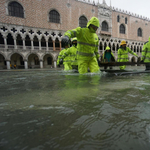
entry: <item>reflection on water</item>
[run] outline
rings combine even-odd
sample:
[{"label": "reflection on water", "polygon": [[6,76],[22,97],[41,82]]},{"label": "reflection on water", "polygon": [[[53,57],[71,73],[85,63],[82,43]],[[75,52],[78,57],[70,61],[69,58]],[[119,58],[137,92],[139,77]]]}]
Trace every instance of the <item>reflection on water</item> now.
[{"label": "reflection on water", "polygon": [[150,74],[140,74],[121,76],[117,76],[107,73],[79,75],[78,73],[70,72],[66,72],[58,70],[51,70],[25,71],[6,72],[1,72],[0,81],[0,149],[5,150],[40,150],[44,149],[67,150],[95,150],[99,149],[106,150],[150,150],[150,144],[150,95],[149,91],[150,87]]}]

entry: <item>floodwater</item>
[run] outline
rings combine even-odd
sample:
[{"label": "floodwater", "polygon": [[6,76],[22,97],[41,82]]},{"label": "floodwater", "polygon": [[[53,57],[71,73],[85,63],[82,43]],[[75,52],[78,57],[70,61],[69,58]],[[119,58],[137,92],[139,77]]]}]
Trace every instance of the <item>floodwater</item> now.
[{"label": "floodwater", "polygon": [[[59,70],[51,69],[49,70],[17,70],[0,72],[0,150],[150,150],[150,73],[138,74],[133,74],[121,76],[108,73],[90,74],[82,75],[72,72],[66,72]],[[144,68],[137,68],[137,70],[144,70]]]}]

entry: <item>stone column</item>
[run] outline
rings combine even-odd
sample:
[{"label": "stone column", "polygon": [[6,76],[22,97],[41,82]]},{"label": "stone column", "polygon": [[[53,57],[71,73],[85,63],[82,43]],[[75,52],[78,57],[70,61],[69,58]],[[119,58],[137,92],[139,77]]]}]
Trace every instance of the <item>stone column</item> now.
[{"label": "stone column", "polygon": [[117,52],[117,46],[115,44],[115,55]]},{"label": "stone column", "polygon": [[48,39],[46,42],[46,50],[48,51],[49,50],[48,47]]},{"label": "stone column", "polygon": [[7,67],[7,69],[10,69],[10,61],[8,60],[6,61]]},{"label": "stone column", "polygon": [[33,39],[31,41],[31,49],[34,50]]},{"label": "stone column", "polygon": [[24,65],[25,69],[28,69],[28,64],[27,60],[24,60]]},{"label": "stone column", "polygon": [[104,49],[104,45],[102,45],[102,46],[103,54],[105,50]]},{"label": "stone column", "polygon": [[53,41],[53,51],[55,51],[55,41]]},{"label": "stone column", "polygon": [[7,38],[5,36],[4,39],[5,49],[9,48],[8,47],[7,42]]},{"label": "stone column", "polygon": [[39,50],[41,50],[41,40],[39,40]]},{"label": "stone column", "polygon": [[15,49],[17,49],[16,38],[14,38],[14,45]]},{"label": "stone column", "polygon": [[23,49],[26,49],[25,43],[25,39],[21,39],[23,40]]},{"label": "stone column", "polygon": [[43,69],[43,62],[44,61],[40,60],[40,68]]},{"label": "stone column", "polygon": [[54,60],[54,68],[57,68],[57,62],[58,61]]}]

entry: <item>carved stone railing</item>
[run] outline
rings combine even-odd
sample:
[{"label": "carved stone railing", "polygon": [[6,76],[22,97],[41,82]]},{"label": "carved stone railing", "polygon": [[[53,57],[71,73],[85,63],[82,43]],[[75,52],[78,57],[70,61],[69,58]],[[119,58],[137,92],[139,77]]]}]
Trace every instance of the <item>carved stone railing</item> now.
[{"label": "carved stone railing", "polygon": [[[17,45],[16,49],[14,45],[7,45],[7,47],[5,50],[5,45],[4,44],[0,44],[0,51],[40,51],[40,47],[38,46],[34,46],[32,50],[32,46],[27,46],[23,47],[22,45]],[[41,50],[44,51],[53,51],[53,47],[47,47],[49,48],[45,47],[41,47]]]}]

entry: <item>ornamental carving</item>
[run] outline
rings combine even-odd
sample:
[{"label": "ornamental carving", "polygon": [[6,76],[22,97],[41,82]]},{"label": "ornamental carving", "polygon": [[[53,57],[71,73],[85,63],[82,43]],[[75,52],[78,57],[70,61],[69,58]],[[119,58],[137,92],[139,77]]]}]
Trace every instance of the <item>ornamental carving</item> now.
[{"label": "ornamental carving", "polygon": [[99,14],[105,16],[110,17],[111,15],[111,14],[110,10],[109,10],[105,8],[100,8],[99,10]]}]

